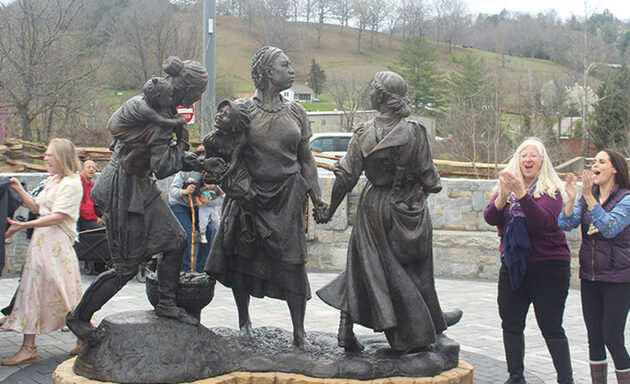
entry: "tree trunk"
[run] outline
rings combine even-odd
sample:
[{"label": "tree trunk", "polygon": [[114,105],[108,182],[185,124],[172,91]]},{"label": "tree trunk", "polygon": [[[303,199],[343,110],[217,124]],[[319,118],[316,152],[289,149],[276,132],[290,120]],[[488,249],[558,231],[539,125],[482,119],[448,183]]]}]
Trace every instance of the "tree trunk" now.
[{"label": "tree trunk", "polygon": [[375,31],[373,27],[370,32],[370,48],[372,49],[374,48],[373,44]]},{"label": "tree trunk", "polygon": [[323,26],[320,22],[317,27],[317,42],[316,46],[317,48],[321,48],[320,42],[321,40],[321,33]]},{"label": "tree trunk", "polygon": [[31,125],[31,120],[28,115],[26,108],[24,107],[17,106],[17,113],[19,117],[21,126],[21,138],[25,140],[32,141],[33,137],[32,138]]},{"label": "tree trunk", "polygon": [[45,134],[44,141],[47,142],[49,141],[52,135],[52,130],[53,120],[54,110],[52,109],[46,113]]}]

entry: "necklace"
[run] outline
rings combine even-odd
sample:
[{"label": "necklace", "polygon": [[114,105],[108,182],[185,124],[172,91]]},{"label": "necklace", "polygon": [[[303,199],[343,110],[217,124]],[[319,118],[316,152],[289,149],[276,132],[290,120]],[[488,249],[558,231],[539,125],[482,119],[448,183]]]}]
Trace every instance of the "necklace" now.
[{"label": "necklace", "polygon": [[257,98],[253,98],[255,105],[262,110],[268,113],[276,113],[283,110],[284,108],[284,103],[281,101],[280,103],[273,105],[268,104],[264,104]]}]

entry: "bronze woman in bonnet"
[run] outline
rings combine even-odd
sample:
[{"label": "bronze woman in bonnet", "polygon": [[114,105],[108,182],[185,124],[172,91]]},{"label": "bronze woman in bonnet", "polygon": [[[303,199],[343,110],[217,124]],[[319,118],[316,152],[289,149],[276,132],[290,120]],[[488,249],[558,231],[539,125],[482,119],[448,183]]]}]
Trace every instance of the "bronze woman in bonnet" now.
[{"label": "bronze woman in bonnet", "polygon": [[[338,337],[339,345],[347,350],[356,351],[362,349],[352,330],[354,322],[385,334],[389,343],[396,350],[407,351],[434,343],[437,335],[446,329],[447,323],[440,307],[434,285],[432,247],[432,227],[426,200],[427,194],[441,191],[440,179],[433,162],[426,129],[417,122],[405,120],[410,113],[406,98],[407,85],[404,79],[395,72],[377,72],[371,85],[370,102],[380,115],[357,126],[346,154],[335,171],[336,179],[333,188],[330,206],[317,220],[325,222],[329,220],[344,197],[357,183],[364,170],[368,180],[361,194],[348,250],[346,271],[316,293],[322,300],[341,311],[341,319]],[[461,310],[449,315],[449,325],[459,320]]]}]

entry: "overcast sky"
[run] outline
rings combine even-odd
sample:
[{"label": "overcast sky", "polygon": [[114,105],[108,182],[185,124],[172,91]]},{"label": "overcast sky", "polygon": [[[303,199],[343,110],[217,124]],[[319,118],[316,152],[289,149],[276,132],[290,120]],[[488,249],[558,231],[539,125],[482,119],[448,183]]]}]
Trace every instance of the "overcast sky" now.
[{"label": "overcast sky", "polygon": [[[511,11],[520,11],[535,14],[550,9],[555,9],[559,16],[563,19],[569,18],[572,14],[583,19],[585,12],[584,1],[576,0],[469,0],[463,0],[468,6],[469,12],[475,14],[480,13],[495,14],[500,12],[504,9]],[[597,1],[587,1],[587,6],[588,14],[597,13],[602,13],[605,9],[609,9],[617,19],[630,21],[630,0],[599,0]]]},{"label": "overcast sky", "polygon": [[[517,11],[535,14],[550,9],[555,9],[561,19],[565,20],[573,15],[583,19],[585,12],[585,2],[581,0],[481,0],[462,0],[468,7],[468,11],[473,14],[481,13],[492,14],[500,13],[504,9],[511,11]],[[593,13],[602,13],[605,9],[609,9],[616,18],[626,21],[630,21],[630,0],[587,0],[587,9],[589,17]],[[0,4],[5,4],[14,0],[0,0]]]}]

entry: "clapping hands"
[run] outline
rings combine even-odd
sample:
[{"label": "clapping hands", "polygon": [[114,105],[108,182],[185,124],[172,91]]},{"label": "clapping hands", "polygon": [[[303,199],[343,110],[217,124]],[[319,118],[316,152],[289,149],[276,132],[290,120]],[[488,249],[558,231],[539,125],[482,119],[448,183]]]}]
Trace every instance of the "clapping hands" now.
[{"label": "clapping hands", "polygon": [[525,187],[522,180],[518,176],[517,172],[507,171],[509,170],[505,170],[500,172],[499,179],[500,189],[500,193],[503,198],[507,200],[510,194],[514,194],[519,199],[523,197],[526,193]]},{"label": "clapping hands", "polygon": [[585,198],[593,196],[592,191],[594,185],[593,180],[593,175],[591,171],[589,170],[583,170],[582,173],[582,194]]},{"label": "clapping hands", "polygon": [[[568,173],[566,177],[565,190],[568,196],[568,200],[574,200],[577,196],[577,183],[578,177],[572,173]],[[582,170],[582,196],[587,197],[592,196],[593,180],[592,172],[589,170]]]},{"label": "clapping hands", "polygon": [[577,177],[576,175],[572,173],[568,173],[566,177],[565,190],[567,194],[569,200],[574,201],[577,195]]}]

